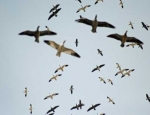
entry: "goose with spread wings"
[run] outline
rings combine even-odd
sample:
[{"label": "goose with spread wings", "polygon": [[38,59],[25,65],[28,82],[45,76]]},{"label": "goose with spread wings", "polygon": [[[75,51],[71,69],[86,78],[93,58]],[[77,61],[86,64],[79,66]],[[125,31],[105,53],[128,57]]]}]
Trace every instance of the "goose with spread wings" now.
[{"label": "goose with spread wings", "polygon": [[91,106],[93,107],[90,107],[87,111],[87,112],[93,109],[96,110],[96,107],[100,105],[100,103],[96,104]]},{"label": "goose with spread wings", "polygon": [[55,93],[51,94],[45,97],[44,100],[48,99],[49,98],[53,99],[54,96],[59,95],[59,93]]},{"label": "goose with spread wings", "polygon": [[63,71],[64,68],[69,66],[70,65],[66,65],[60,66],[59,64],[60,67],[55,70],[55,73],[59,71],[59,70]]},{"label": "goose with spread wings", "polygon": [[148,29],[147,25],[143,22],[141,22],[142,24],[142,29],[144,27],[147,31]]},{"label": "goose with spread wings", "polygon": [[111,98],[107,96],[107,100],[108,99],[110,103],[111,101],[114,105],[115,103]]},{"label": "goose with spread wings", "polygon": [[48,18],[49,21],[53,16],[57,17],[57,13],[62,9],[60,7],[59,9],[55,9],[57,10],[51,14]]},{"label": "goose with spread wings", "polygon": [[62,75],[63,74],[58,74],[54,76],[53,74],[53,78],[52,76],[49,80],[49,82],[53,80],[53,79],[56,80],[57,80],[57,77]]},{"label": "goose with spread wings", "polygon": [[50,11],[49,13],[50,13],[54,10],[58,10],[57,9],[60,4],[56,4],[56,6],[53,5],[53,7]]},{"label": "goose with spread wings", "polygon": [[115,68],[118,68],[121,72],[121,67],[118,62],[117,64],[116,62],[117,67]]},{"label": "goose with spread wings", "polygon": [[33,31],[27,30],[20,33],[18,34],[20,35],[24,35],[31,36],[35,37],[35,42],[39,43],[39,38],[40,36],[51,35],[56,35],[58,34],[54,32],[49,30],[50,29],[46,26],[44,26],[48,29],[47,30],[41,31],[39,31],[39,27],[41,26],[38,26],[36,31]]},{"label": "goose with spread wings", "polygon": [[57,106],[51,107],[51,109],[47,111],[47,113],[45,114],[47,114],[52,111],[53,112],[55,112],[55,109],[59,107],[59,105]]},{"label": "goose with spread wings", "polygon": [[94,20],[92,20],[85,18],[81,18],[74,21],[81,23],[91,26],[92,26],[92,30],[91,30],[93,33],[97,33],[96,32],[97,27],[105,27],[110,28],[114,28],[116,27],[111,24],[110,23],[97,21],[97,15],[96,15]]},{"label": "goose with spread wings", "polygon": [[134,42],[139,44],[143,44],[143,42],[138,39],[134,37],[128,37],[127,34],[128,31],[127,31],[123,34],[125,35],[120,35],[116,33],[117,34],[111,34],[106,37],[108,37],[113,38],[117,40],[121,41],[121,45],[119,46],[124,47],[125,42]]},{"label": "goose with spread wings", "polygon": [[27,97],[27,93],[30,92],[26,89],[28,88],[26,86],[24,92],[25,93],[25,97]]},{"label": "goose with spread wings", "polygon": [[106,65],[104,64],[103,64],[99,66],[95,66],[97,67],[93,69],[92,72],[96,71],[97,70],[101,71],[100,70],[100,68]]},{"label": "goose with spread wings", "polygon": [[81,8],[78,9],[76,13],[80,12],[82,9],[85,13],[85,9],[91,6],[92,5],[87,5],[83,7],[81,4]]},{"label": "goose with spread wings", "polygon": [[29,107],[30,113],[31,115],[32,113],[32,109],[33,111],[32,104],[30,104],[30,109]]},{"label": "goose with spread wings", "polygon": [[71,55],[76,57],[80,58],[80,55],[73,50],[66,47],[64,47],[64,43],[67,41],[65,40],[62,45],[60,45],[53,41],[45,40],[44,41],[44,42],[52,47],[57,50],[57,52],[56,56],[60,56],[59,57],[61,56],[61,52],[63,52]]}]

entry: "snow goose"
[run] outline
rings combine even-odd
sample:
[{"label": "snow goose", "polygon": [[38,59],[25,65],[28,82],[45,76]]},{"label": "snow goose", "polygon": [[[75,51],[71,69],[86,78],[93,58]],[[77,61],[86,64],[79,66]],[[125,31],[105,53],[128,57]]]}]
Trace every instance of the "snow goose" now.
[{"label": "snow goose", "polygon": [[82,9],[85,13],[85,10],[86,8],[91,6],[92,5],[87,5],[83,7],[81,4],[81,8],[78,9],[76,13],[80,12]]},{"label": "snow goose", "polygon": [[130,25],[132,29],[134,29],[133,24],[130,20],[129,25]]},{"label": "snow goose", "polygon": [[113,38],[117,40],[121,41],[121,45],[119,46],[124,47],[125,42],[134,42],[139,44],[143,44],[143,42],[138,39],[134,37],[127,37],[127,32],[128,32],[127,30],[124,34],[124,35],[115,34],[111,34],[106,37],[108,37]]},{"label": "snow goose", "polygon": [[123,3],[122,0],[120,0],[119,6],[120,4],[123,9],[124,6],[123,5],[124,1]]},{"label": "snow goose", "polygon": [[102,82],[106,84],[105,80],[103,79],[105,78],[99,77],[100,81],[104,81]]},{"label": "snow goose", "polygon": [[49,98],[54,99],[52,98],[60,93],[54,93],[52,94],[47,96],[43,99],[45,100]]},{"label": "snow goose", "polygon": [[58,74],[54,76],[53,74],[53,77],[50,78],[49,82],[53,80],[53,79],[56,80],[57,80],[57,77],[62,75],[63,74]]},{"label": "snow goose", "polygon": [[143,23],[145,22],[141,22],[142,24],[142,29],[144,27],[147,31],[148,29],[148,28],[146,24]]},{"label": "snow goose", "polygon": [[77,48],[79,41],[78,43],[78,39],[76,39],[75,43]]},{"label": "snow goose", "polygon": [[100,1],[104,2],[102,1],[104,0],[96,0],[95,5]]},{"label": "snow goose", "polygon": [[136,69],[132,69],[128,71],[124,74],[123,74],[121,78],[122,78],[127,75],[130,76],[130,73],[134,71]]},{"label": "snow goose", "polygon": [[57,10],[51,14],[48,18],[49,21],[53,16],[57,17],[57,13],[62,9],[60,7],[59,9],[55,9]]},{"label": "snow goose", "polygon": [[116,62],[117,67],[115,68],[119,68],[120,72],[121,70],[121,66],[117,63]]},{"label": "snow goose", "polygon": [[51,35],[56,35],[58,34],[54,32],[49,30],[50,29],[46,26],[44,26],[48,29],[47,30],[41,31],[39,31],[39,27],[41,26],[38,26],[36,31],[33,31],[27,30],[20,33],[18,34],[21,35],[34,36],[35,38],[35,42],[39,43],[39,38],[40,36]]},{"label": "snow goose", "polygon": [[29,107],[30,113],[31,115],[32,113],[32,109],[33,111],[32,104],[30,104],[30,109]]},{"label": "snow goose", "polygon": [[147,99],[150,103],[150,96],[149,98],[148,94],[146,94],[146,101]]},{"label": "snow goose", "polygon": [[82,18],[75,20],[76,22],[85,24],[91,26],[92,26],[92,30],[90,30],[94,33],[96,33],[96,28],[99,27],[105,27],[110,28],[114,28],[116,27],[110,24],[111,23],[97,21],[97,15],[96,15],[94,20],[90,20],[86,18]]},{"label": "snow goose", "polygon": [[75,107],[74,105],[70,110],[76,109],[79,110],[77,103]]},{"label": "snow goose", "polygon": [[66,40],[64,41],[62,45],[60,45],[56,43],[53,41],[44,40],[44,42],[52,47],[57,50],[57,52],[56,56],[60,56],[59,57],[61,56],[61,52],[63,52],[71,55],[76,57],[80,58],[80,55],[78,54],[73,50],[66,47],[64,47],[64,44]]},{"label": "snow goose", "polygon": [[24,92],[25,93],[25,97],[27,97],[27,92],[30,92],[26,89],[28,88],[26,86]]},{"label": "snow goose", "polygon": [[93,105],[87,110],[87,112],[93,109],[96,110],[96,107],[100,105],[100,103]]},{"label": "snow goose", "polygon": [[73,91],[74,89],[72,84],[69,90],[71,91],[71,94],[73,94]]},{"label": "snow goose", "polygon": [[109,83],[110,82],[113,86],[113,83],[111,79],[107,79]]},{"label": "snow goose", "polygon": [[96,71],[97,70],[101,71],[100,70],[100,68],[106,65],[104,64],[103,64],[99,66],[95,66],[97,67],[93,69],[92,72]]},{"label": "snow goose", "polygon": [[101,50],[97,49],[98,50],[98,54],[101,54],[103,57],[103,54]]},{"label": "snow goose", "polygon": [[59,71],[59,70],[63,71],[64,67],[68,67],[68,65],[64,65],[62,66],[58,65],[61,66],[55,70],[55,73]]},{"label": "snow goose", "polygon": [[55,112],[55,109],[59,107],[60,106],[53,106],[55,107],[51,107],[51,109],[47,111],[47,113],[45,114],[47,114],[52,111],[53,112]]},{"label": "snow goose", "polygon": [[115,104],[113,100],[109,97],[107,95],[107,100],[108,98],[109,102],[113,102],[111,103]]},{"label": "snow goose", "polygon": [[50,14],[53,10],[57,10],[57,9],[60,4],[57,4],[55,7],[53,4],[53,8],[49,11]]},{"label": "snow goose", "polygon": [[117,76],[118,74],[122,74],[122,76],[124,71],[128,71],[130,69],[124,69],[119,71],[114,75]]},{"label": "snow goose", "polygon": [[81,3],[83,2],[80,0],[75,0],[77,1]]}]

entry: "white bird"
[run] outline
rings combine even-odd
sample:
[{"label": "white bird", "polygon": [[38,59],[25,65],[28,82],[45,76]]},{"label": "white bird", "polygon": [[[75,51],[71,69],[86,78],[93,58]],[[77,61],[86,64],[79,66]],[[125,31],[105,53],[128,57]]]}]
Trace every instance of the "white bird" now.
[{"label": "white bird", "polygon": [[106,84],[105,80],[104,79],[104,78],[99,77],[100,81],[104,81],[102,82]]},{"label": "white bird", "polygon": [[56,56],[60,56],[59,57],[61,56],[61,52],[63,52],[71,55],[76,57],[80,58],[80,55],[75,52],[74,50],[64,47],[64,44],[66,40],[64,41],[62,45],[60,45],[56,43],[53,41],[44,40],[44,42],[52,47],[57,50],[57,52]]},{"label": "white bird", "polygon": [[124,1],[123,3],[122,0],[120,0],[120,4],[118,5],[121,5],[122,9],[124,6],[123,5]]},{"label": "white bird", "polygon": [[74,89],[73,86],[72,84],[69,90],[71,91],[71,95],[72,94]]},{"label": "white bird", "polygon": [[124,74],[123,74],[121,78],[122,78],[126,75],[130,76],[130,73],[134,71],[136,69],[132,69],[128,71]]},{"label": "white bird", "polygon": [[113,83],[111,79],[107,79],[109,83],[110,82],[113,86]]},{"label": "white bird", "polygon": [[53,79],[57,80],[57,77],[62,75],[63,74],[58,74],[54,76],[53,74],[53,77],[50,78],[49,82],[53,80]]},{"label": "white bird", "polygon": [[95,5],[100,1],[104,2],[102,1],[104,0],[96,0]]},{"label": "white bird", "polygon": [[92,5],[87,5],[83,7],[81,4],[81,8],[78,9],[76,13],[77,13],[82,10],[85,12],[85,10],[86,8],[91,6]]},{"label": "white bird", "polygon": [[122,74],[122,76],[124,71],[128,71],[130,69],[124,69],[119,71],[114,75],[117,76],[118,74]]},{"label": "white bird", "polygon": [[107,96],[107,100],[108,98],[110,103],[111,101],[114,105],[115,104],[113,100]]},{"label": "white bird", "polygon": [[59,71],[59,70],[63,71],[64,67],[65,67],[69,66],[67,65],[60,66],[59,64],[60,67],[55,70],[55,73]]},{"label": "white bird", "polygon": [[100,70],[100,68],[106,65],[104,64],[103,64],[99,66],[95,66],[97,67],[93,69],[92,72],[96,71],[97,70],[101,71]]},{"label": "white bird", "polygon": [[134,28],[133,29],[133,24],[130,20],[129,25],[130,25],[133,30]]},{"label": "white bird", "polygon": [[54,99],[52,98],[60,93],[54,93],[50,95],[49,95],[44,98],[44,100],[49,98]]},{"label": "white bird", "polygon": [[24,92],[25,93],[25,97],[27,97],[27,92],[30,92],[26,89],[28,88],[26,86]]},{"label": "white bird", "polygon": [[29,107],[30,113],[31,115],[32,113],[32,109],[33,111],[32,104],[30,104],[30,109]]},{"label": "white bird", "polygon": [[117,63],[116,62],[117,67],[115,68],[119,68],[120,72],[121,70],[121,66]]}]

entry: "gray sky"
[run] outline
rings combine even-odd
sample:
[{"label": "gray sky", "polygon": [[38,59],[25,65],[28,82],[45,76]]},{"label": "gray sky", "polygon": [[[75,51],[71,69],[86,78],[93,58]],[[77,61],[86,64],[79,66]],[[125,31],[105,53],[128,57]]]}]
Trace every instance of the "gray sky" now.
[{"label": "gray sky", "polygon": [[[6,115],[29,115],[29,108],[30,102],[33,106],[33,115],[44,115],[52,106],[59,105],[60,107],[56,109],[55,115],[81,115],[85,114],[90,115],[95,115],[98,113],[105,113],[108,115],[139,115],[143,114],[148,115],[150,114],[149,108],[150,104],[146,99],[146,93],[150,95],[149,84],[150,79],[149,74],[150,54],[149,56],[150,49],[149,45],[150,41],[150,32],[142,28],[141,22],[150,25],[150,17],[148,13],[150,10],[149,6],[150,2],[149,0],[140,1],[142,0],[123,0],[124,4],[123,10],[119,4],[119,0],[104,0],[104,2],[100,2],[94,6],[95,0],[82,0],[82,5],[92,5],[84,12],[82,11],[78,13],[75,12],[82,6],[78,1],[72,0],[67,0],[63,1],[59,0],[38,0],[14,0],[0,0],[0,23],[1,27],[0,42],[1,43],[0,48],[1,55],[0,62],[1,67],[0,78],[0,90],[1,94],[0,103],[0,112]],[[107,35],[115,33],[122,34],[127,30],[128,30],[127,36],[133,36],[144,42],[143,51],[135,45],[135,48],[127,47],[122,48],[119,41],[106,37]],[[96,14],[99,21],[105,21],[114,25],[117,29],[103,28],[97,28],[97,33],[91,33],[91,27],[87,25],[75,22],[76,19],[79,19],[79,14],[87,18],[93,20]],[[39,24],[40,26],[39,30],[45,30],[47,25],[52,31],[57,32],[57,36],[48,36],[40,37],[40,43],[34,42],[34,37],[20,36],[17,34],[26,30],[35,30]],[[57,51],[43,42],[43,40],[52,40],[59,44],[66,40],[65,46],[74,50],[82,57],[78,58],[62,53],[60,58],[55,55]],[[122,68],[136,69],[131,73],[130,77],[121,78],[121,75],[115,76],[115,74],[118,70],[116,67],[116,63],[120,64]],[[57,81],[48,82],[58,67],[64,64],[70,65],[64,69],[64,72],[59,71],[58,73],[62,74]],[[60,4],[61,11],[58,13],[58,17],[54,17],[48,21],[49,11],[55,4]],[[77,103],[80,98],[85,105],[81,110],[71,110],[69,109]],[[107,81],[108,78],[112,79],[114,83],[113,87],[108,81],[106,84],[100,81],[98,77],[102,77]],[[101,103],[101,105],[94,110],[87,112],[87,110],[91,105],[92,104]],[[58,93],[60,94],[52,99],[43,100],[50,93]],[[101,64],[106,64],[100,71],[96,71],[92,73],[92,69]],[[30,91],[25,99],[23,91],[26,86]],[[107,95],[114,100],[115,105],[108,103]],[[133,21],[135,30],[131,29],[129,25],[129,21]],[[75,89],[72,96],[69,89],[72,84]],[[74,42],[77,37],[80,43],[78,47],[76,47]],[[103,51],[104,56],[98,55],[97,48]]]}]

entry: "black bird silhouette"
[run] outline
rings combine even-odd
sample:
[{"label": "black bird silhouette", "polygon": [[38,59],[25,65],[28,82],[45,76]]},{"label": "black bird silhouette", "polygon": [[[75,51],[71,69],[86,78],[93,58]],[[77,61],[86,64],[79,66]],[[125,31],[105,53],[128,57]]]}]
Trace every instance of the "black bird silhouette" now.
[{"label": "black bird silhouette", "polygon": [[62,9],[60,7],[59,9],[55,9],[57,10],[51,14],[48,19],[49,21],[53,16],[57,17],[57,13]]},{"label": "black bird silhouette", "polygon": [[93,107],[90,107],[87,111],[87,112],[93,109],[96,110],[96,107],[100,105],[100,103],[96,104],[91,106]]},{"label": "black bird silhouette", "polygon": [[105,64],[101,64],[103,65],[98,66],[91,71],[93,72],[97,70],[101,71],[100,70],[100,68],[104,66],[105,66]]},{"label": "black bird silhouette", "polygon": [[144,27],[147,31],[148,29],[147,25],[144,24],[144,22],[141,22],[143,26],[142,29]]},{"label": "black bird silhouette", "polygon": [[146,94],[146,99],[147,97],[146,101],[147,99],[150,103],[150,96],[149,98],[148,94]]},{"label": "black bird silhouette", "polygon": [[59,107],[60,106],[53,106],[55,107],[51,107],[51,109],[47,111],[47,113],[45,114],[47,114],[52,111],[55,112],[55,109]]},{"label": "black bird silhouette", "polygon": [[79,41],[78,43],[78,39],[76,39],[75,43],[77,48]]},{"label": "black bird silhouette", "polygon": [[82,3],[81,0],[75,0],[78,1],[81,3]]},{"label": "black bird silhouette", "polygon": [[53,6],[53,7],[50,11],[49,13],[53,12],[52,11],[57,9],[60,4],[55,5],[57,6]]}]

